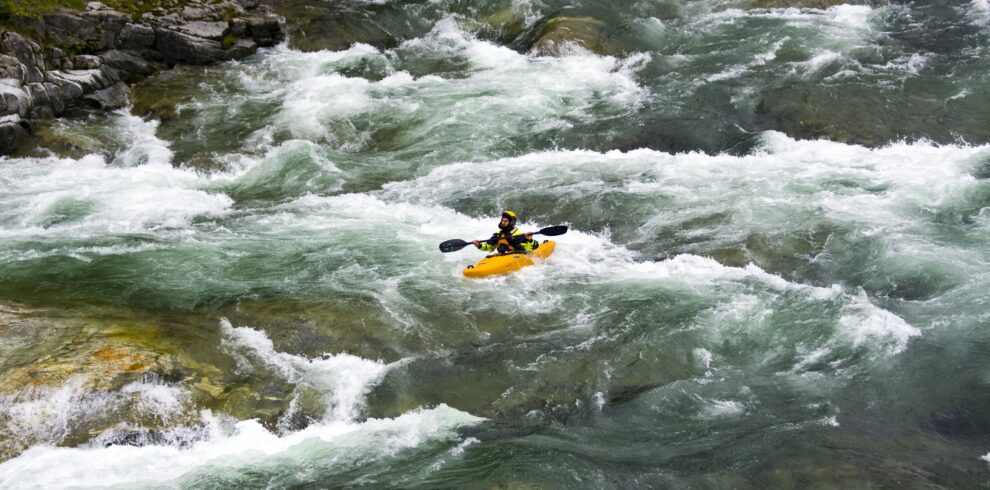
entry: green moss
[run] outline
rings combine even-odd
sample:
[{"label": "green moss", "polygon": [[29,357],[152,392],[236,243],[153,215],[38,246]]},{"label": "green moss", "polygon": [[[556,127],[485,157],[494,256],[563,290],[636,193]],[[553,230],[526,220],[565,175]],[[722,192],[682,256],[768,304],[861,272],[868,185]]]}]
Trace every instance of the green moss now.
[{"label": "green moss", "polygon": [[7,19],[18,17],[37,18],[61,8],[82,9],[85,5],[84,0],[33,0],[29,1],[19,0],[0,0],[0,18]]},{"label": "green moss", "polygon": [[[63,8],[82,10],[85,6],[88,0],[0,0],[0,19],[6,20],[18,17],[37,18]],[[188,0],[103,0],[102,3],[115,10],[131,14],[135,17],[139,17],[143,14],[158,8],[163,8],[167,10],[177,10],[187,5]]]},{"label": "green moss", "polygon": [[233,46],[238,40],[237,36],[230,34],[226,34],[222,39],[222,46],[224,50],[226,50]]},{"label": "green moss", "polygon": [[228,6],[224,8],[222,15],[223,20],[229,23],[237,16],[237,10],[232,5],[228,5]]},{"label": "green moss", "polygon": [[134,19],[138,18],[145,13],[160,8],[172,11],[180,9],[188,3],[186,0],[175,0],[171,1],[165,0],[102,0],[104,4],[118,11],[131,14]]}]

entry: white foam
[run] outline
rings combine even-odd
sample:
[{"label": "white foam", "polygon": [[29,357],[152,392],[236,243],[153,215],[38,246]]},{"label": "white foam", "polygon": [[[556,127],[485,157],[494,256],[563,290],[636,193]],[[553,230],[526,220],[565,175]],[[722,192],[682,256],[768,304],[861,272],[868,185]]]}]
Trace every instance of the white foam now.
[{"label": "white foam", "polygon": [[110,421],[107,417],[132,409],[139,414],[155,418],[164,423],[168,423],[185,410],[190,394],[183,388],[165,384],[155,379],[150,379],[129,383],[117,391],[93,391],[85,387],[86,376],[74,376],[60,386],[53,387],[43,386],[30,387],[0,398],[0,417],[7,441],[36,445],[59,445],[71,434],[90,424],[101,426]]},{"label": "white foam", "polygon": [[[809,226],[806,220],[848,223],[869,235],[881,229],[888,261],[951,259],[963,269],[983,262],[977,255],[931,243],[926,223],[917,221],[917,213],[950,205],[978,183],[971,175],[971,164],[990,152],[990,147],[938,146],[926,142],[894,144],[878,149],[821,141],[796,141],[771,131],[765,135],[762,151],[743,157],[692,153],[673,155],[645,150],[599,153],[584,151],[543,152],[489,162],[464,163],[440,167],[418,179],[386,185],[381,197],[387,201],[410,201],[429,207],[484,191],[512,198],[515,183],[526,182],[530,192],[540,192],[566,203],[573,197],[616,192],[664,198],[666,203],[653,220],[641,226],[648,237],[652,228],[731,208],[732,219],[713,228],[725,240],[739,240],[736,234],[764,230],[780,233]],[[612,284],[625,288],[660,286],[709,296],[717,289],[728,312],[735,311],[756,327],[769,314],[768,305],[777,295],[797,293],[805,302],[825,304],[835,320],[835,340],[810,345],[795,369],[805,369],[843,346],[866,347],[879,359],[905,351],[910,339],[922,331],[891,312],[878,307],[860,293],[846,291],[840,286],[814,287],[793,283],[751,264],[745,267],[726,267],[709,258],[684,253],[660,262],[644,261],[636,253],[612,243],[607,235],[586,233],[574,228],[566,235],[556,239],[560,245],[544,266],[527,268],[511,276],[469,282],[472,288],[500,288],[507,284]],[[454,228],[484,237],[497,218],[484,216],[473,219],[454,214]],[[518,308],[554,308],[554,296],[543,289],[534,293],[535,303],[518,302]],[[534,229],[550,223],[522,222],[522,229]],[[515,176],[510,184],[500,177],[507,173]],[[460,263],[450,265],[452,276],[457,274]],[[756,292],[743,293],[758,284]]]},{"label": "white foam", "polygon": [[865,291],[861,290],[854,300],[844,308],[844,312],[838,323],[839,328],[842,333],[852,340],[854,346],[858,346],[868,341],[875,347],[879,344],[890,354],[900,353],[905,349],[910,338],[921,335],[921,330],[909,324],[896,315],[873,304],[866,295]]},{"label": "white foam", "polygon": [[122,387],[120,391],[122,394],[136,396],[136,410],[140,413],[152,416],[165,423],[171,422],[175,416],[183,412],[190,400],[190,393],[183,388],[167,384],[156,379],[147,379],[142,381],[132,382]]},{"label": "white foam", "polygon": [[35,158],[9,159],[0,168],[0,182],[16,182],[16,187],[6,184],[0,187],[0,220],[4,225],[0,230],[0,237],[27,239],[42,237],[70,236],[74,239],[175,228],[188,228],[195,217],[221,215],[231,207],[232,201],[228,196],[204,190],[209,184],[198,172],[172,167],[171,162],[172,155],[166,144],[153,135],[157,125],[129,115],[117,115],[115,125],[130,136],[126,139],[132,142],[109,163],[100,155],[89,155],[79,159]]},{"label": "white foam", "polygon": [[[360,149],[372,139],[371,131],[350,124],[355,118],[399,126],[411,134],[409,144],[437,144],[437,139],[451,139],[451,144],[471,138],[475,145],[502,145],[505,137],[516,133],[521,125],[548,128],[559,127],[565,118],[591,120],[590,107],[600,116],[603,100],[616,112],[624,113],[639,107],[647,92],[636,83],[634,75],[649,59],[648,55],[640,54],[619,58],[582,53],[558,58],[534,58],[476,38],[462,29],[452,17],[438,21],[428,35],[404,42],[393,50],[379,52],[364,47],[343,52],[321,52],[301,54],[283,50],[266,60],[261,70],[248,67],[246,85],[268,86],[272,91],[255,95],[266,98],[274,97],[283,101],[273,125],[260,131],[253,141],[267,142],[273,132],[284,131],[297,138],[328,143],[332,146],[350,150]],[[394,69],[392,59],[420,50],[433,57],[463,60],[471,67],[460,77],[414,76]],[[350,77],[324,69],[300,68],[304,63],[322,67],[337,62],[344,57],[364,58],[387,65],[387,76],[379,80]],[[273,75],[282,81],[281,87],[272,87],[253,79],[271,79]],[[491,114],[500,114],[493,125]]]},{"label": "white foam", "polygon": [[805,76],[810,76],[818,74],[818,72],[828,65],[841,59],[843,55],[832,51],[824,51],[817,54],[807,61],[797,63],[795,64],[801,67]]},{"label": "white foam", "polygon": [[955,100],[964,98],[970,95],[971,93],[969,89],[963,89],[954,95],[948,98],[948,100]]},{"label": "white foam", "polygon": [[73,428],[80,420],[92,414],[100,414],[113,406],[117,398],[113,393],[91,392],[84,388],[85,377],[77,376],[69,379],[63,386],[53,387],[40,386],[27,388],[17,393],[0,397],[0,422],[2,422],[4,436],[11,442],[18,441],[35,445],[55,445],[60,443],[69,435]]},{"label": "white foam", "polygon": [[743,415],[746,411],[746,406],[740,402],[729,400],[721,400],[713,399],[711,400],[703,400],[700,415],[703,419],[710,419]]},{"label": "white foam", "polygon": [[358,465],[390,458],[403,450],[419,447],[427,442],[458,443],[457,428],[478,423],[483,420],[441,404],[434,409],[413,411],[393,419],[370,419],[360,424],[340,422],[317,424],[281,437],[268,431],[255,419],[232,423],[204,411],[208,435],[205,440],[193,442],[185,449],[173,445],[131,446],[112,446],[104,448],[58,448],[35,446],[19,456],[0,465],[0,487],[8,489],[129,486],[184,486],[183,481],[210,482],[210,475],[247,470],[286,474],[313,468],[309,464],[316,457],[326,471],[344,471]]},{"label": "white foam", "polygon": [[[243,369],[253,369],[252,359],[291,383],[312,388],[326,395],[328,408],[325,418],[299,431],[291,431],[284,423],[279,434],[270,432],[255,420],[235,421],[206,410],[201,413],[202,427],[170,427],[160,438],[143,438],[145,446],[113,446],[116,435],[142,434],[140,427],[115,427],[82,448],[58,448],[46,446],[60,443],[76,420],[73,414],[100,413],[119,403],[133,401],[138,412],[168,422],[187,407],[190,400],[187,391],[152,380],[129,383],[118,392],[99,396],[85,392],[79,379],[57,390],[33,389],[17,397],[0,398],[0,416],[11,421],[14,436],[33,444],[32,448],[0,465],[0,488],[50,488],[102,486],[184,485],[182,481],[209,481],[210,475],[249,467],[274,472],[292,472],[318,456],[326,469],[344,471],[355,465],[391,457],[402,450],[419,447],[429,441],[456,442],[459,438],[456,429],[484,420],[442,405],[432,409],[418,409],[393,419],[370,419],[357,423],[366,393],[391,366],[345,354],[325,355],[315,360],[275,351],[272,341],[261,331],[245,327],[233,327],[225,318],[221,323],[223,349],[239,357]],[[468,438],[453,447],[454,455],[478,441]]]},{"label": "white foam", "polygon": [[596,392],[593,397],[594,406],[600,413],[606,405],[606,401],[603,392]]},{"label": "white foam", "polygon": [[[325,395],[328,407],[325,419],[336,421],[350,421],[359,417],[364,401],[364,396],[385,374],[391,365],[386,365],[379,361],[370,361],[344,353],[333,355],[326,354],[318,359],[311,359],[286,353],[275,351],[272,341],[261,331],[246,327],[234,327],[225,319],[221,319],[221,329],[224,337],[222,346],[228,351],[244,348],[266,365],[272,368],[290,383],[310,387]],[[241,361],[241,369],[250,369],[250,365]]]},{"label": "white foam", "polygon": [[310,192],[331,193],[341,189],[344,182],[343,172],[326,154],[320,146],[306,140],[290,140],[268,150],[261,159],[247,155],[228,155],[223,158],[227,164],[227,172],[209,176],[215,183],[226,184],[235,191],[277,191],[279,195],[287,196],[304,194]]},{"label": "white foam", "polygon": [[60,247],[47,250],[43,252],[31,249],[25,251],[17,250],[0,252],[0,261],[7,262],[34,260],[47,257],[66,256],[85,262],[91,262],[94,256],[122,255],[153,250],[159,250],[165,248],[164,244],[150,243],[141,244],[87,247]]},{"label": "white foam", "polygon": [[697,348],[692,351],[693,362],[694,360],[696,367],[704,371],[705,371],[705,376],[711,376],[712,373],[711,368],[714,357],[713,353],[704,348]]},{"label": "white foam", "polygon": [[129,143],[122,152],[115,155],[112,163],[117,166],[124,167],[134,167],[142,165],[171,165],[173,153],[166,142],[157,137],[156,133],[159,123],[156,119],[146,121],[125,111],[118,111],[114,121],[114,129],[120,139]]},{"label": "white foam", "polygon": [[[707,81],[718,81],[737,77],[776,58],[776,52],[788,40],[805,48],[811,55],[807,61],[785,62],[792,74],[807,78],[820,77],[825,67],[837,67],[834,73],[826,73],[829,79],[856,76],[865,70],[849,55],[854,49],[874,43],[880,32],[873,28],[871,20],[877,11],[870,7],[861,5],[837,5],[824,10],[807,8],[763,9],[742,10],[738,9],[729,9],[697,16],[691,20],[690,29],[703,31],[710,36],[721,36],[738,24],[744,26],[759,25],[759,31],[788,33],[781,38],[774,40],[774,50],[763,54],[735,53],[736,49],[745,49],[749,43],[733,49],[736,58],[751,60],[747,63],[734,65],[720,72],[707,77]],[[778,28],[769,30],[763,25],[769,22],[780,24]],[[701,85],[695,82],[695,88]]]},{"label": "white foam", "polygon": [[974,24],[983,25],[990,23],[990,0],[971,0],[968,5],[968,9],[967,13]]},{"label": "white foam", "polygon": [[829,35],[831,39],[844,41],[848,44],[858,43],[873,32],[869,21],[875,10],[868,6],[844,4],[831,7],[825,10],[788,8],[778,9],[756,9],[750,10],[728,9],[698,17],[695,23],[708,25],[709,30],[717,29],[721,25],[730,24],[749,19],[770,19],[783,22],[793,27],[809,27],[821,30]]}]

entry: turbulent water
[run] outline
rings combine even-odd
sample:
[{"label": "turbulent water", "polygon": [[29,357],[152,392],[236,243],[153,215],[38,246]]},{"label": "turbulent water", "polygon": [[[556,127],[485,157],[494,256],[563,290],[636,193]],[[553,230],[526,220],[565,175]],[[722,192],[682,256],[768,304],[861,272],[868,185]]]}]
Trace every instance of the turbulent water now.
[{"label": "turbulent water", "polygon": [[[284,3],[293,40],[249,59],[206,69],[178,68],[135,86],[131,110],[53,123],[39,131],[36,150],[0,162],[0,488],[383,488],[753,488],[984,487],[990,484],[990,129],[990,6],[986,1],[881,3],[813,8],[761,8],[739,1],[460,1]],[[505,207],[519,212],[523,230],[567,223],[550,260],[510,275],[472,281],[460,271],[482,255],[472,247],[445,255],[436,250],[442,240],[486,238]],[[565,41],[541,45],[562,24]]]}]

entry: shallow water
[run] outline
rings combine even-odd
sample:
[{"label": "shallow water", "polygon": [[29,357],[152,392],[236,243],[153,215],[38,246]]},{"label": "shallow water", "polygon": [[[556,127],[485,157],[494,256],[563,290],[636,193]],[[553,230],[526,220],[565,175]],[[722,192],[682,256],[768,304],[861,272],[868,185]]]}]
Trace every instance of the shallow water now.
[{"label": "shallow water", "polygon": [[[960,488],[984,486],[990,469],[986,290],[990,284],[990,167],[985,2],[846,5],[817,9],[748,9],[740,2],[394,2],[284,3],[293,41],[243,61],[210,68],[179,68],[136,85],[133,110],[51,124],[29,154],[0,163],[0,488],[316,487],[623,488],[633,487],[770,488],[899,486]],[[486,237],[505,207],[519,212],[523,230],[569,224],[548,262],[504,277],[468,281],[459,271],[482,255],[471,249],[443,255],[435,247],[445,239]],[[544,26],[560,16],[588,29],[598,53],[570,44],[552,57],[531,49]]]}]

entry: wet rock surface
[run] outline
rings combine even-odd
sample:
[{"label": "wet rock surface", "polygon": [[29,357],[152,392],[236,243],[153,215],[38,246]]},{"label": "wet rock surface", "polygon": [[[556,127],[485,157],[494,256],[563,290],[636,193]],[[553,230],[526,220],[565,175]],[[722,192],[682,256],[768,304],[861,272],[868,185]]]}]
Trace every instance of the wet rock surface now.
[{"label": "wet rock surface", "polygon": [[546,21],[532,47],[533,51],[543,55],[560,56],[567,53],[575,47],[579,47],[586,50],[600,55],[611,54],[617,50],[611,41],[606,24],[598,19],[587,17],[555,17]]}]

